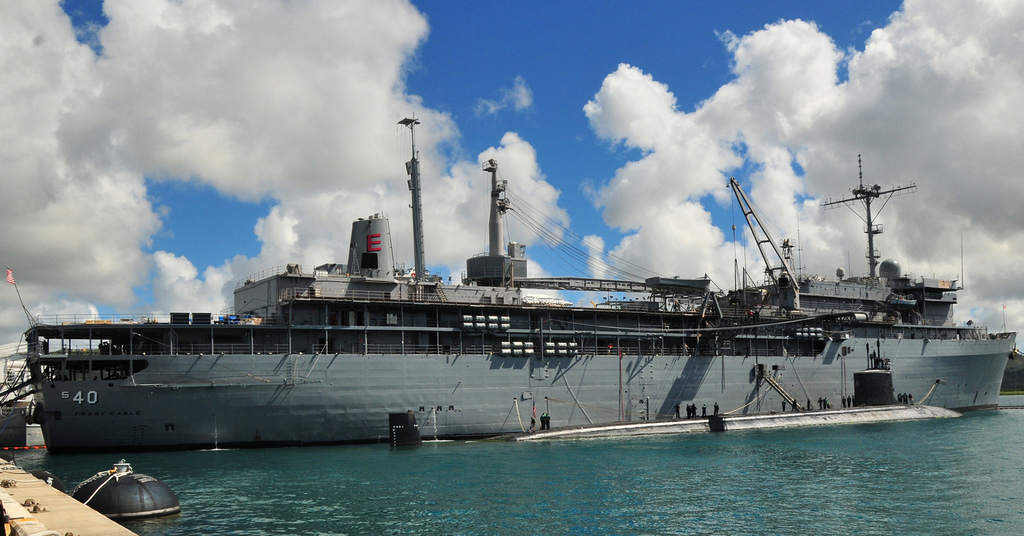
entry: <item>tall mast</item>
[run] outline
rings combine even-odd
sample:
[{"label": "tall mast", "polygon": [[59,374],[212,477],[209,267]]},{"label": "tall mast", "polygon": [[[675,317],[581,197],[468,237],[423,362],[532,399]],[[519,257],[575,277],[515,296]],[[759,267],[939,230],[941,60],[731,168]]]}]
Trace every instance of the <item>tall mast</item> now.
[{"label": "tall mast", "polygon": [[482,164],[483,171],[491,173],[491,200],[488,225],[489,235],[489,255],[494,256],[498,256],[503,255],[503,234],[502,215],[507,210],[507,205],[501,194],[506,190],[506,181],[499,181],[497,178],[497,171],[498,165],[495,159],[490,159]]},{"label": "tall mast", "polygon": [[864,186],[861,160],[861,155],[858,155],[858,165],[860,185],[852,191],[854,197],[824,203],[822,207],[827,209],[840,205],[845,205],[849,207],[853,201],[863,201],[865,208],[865,218],[866,228],[865,232],[868,236],[868,250],[866,255],[869,265],[869,275],[872,279],[877,276],[877,269],[879,253],[874,246],[874,236],[882,233],[882,226],[874,224],[872,211],[871,204],[873,199],[877,199],[883,196],[887,196],[883,202],[883,206],[877,210],[879,214],[889,199],[895,194],[907,193],[916,190],[916,185],[912,183],[909,185],[896,187],[882,191],[881,186],[877,184]]},{"label": "tall mast", "polygon": [[488,216],[488,253],[484,255],[475,255],[467,260],[466,280],[489,286],[513,286],[516,279],[527,277],[527,261],[525,255],[525,246],[511,242],[507,244],[507,253],[505,253],[506,246],[503,242],[503,216],[509,208],[509,201],[504,195],[507,190],[507,181],[499,179],[497,175],[498,164],[496,160],[490,159],[482,163],[482,170],[491,174],[491,191]]},{"label": "tall mast", "polygon": [[421,191],[418,159],[415,147],[415,125],[420,124],[416,118],[407,118],[398,122],[398,124],[409,127],[412,137],[412,158],[406,165],[407,173],[411,176],[409,187],[412,193],[413,227],[415,266],[415,280],[419,281],[425,277],[425,262],[423,229]]}]

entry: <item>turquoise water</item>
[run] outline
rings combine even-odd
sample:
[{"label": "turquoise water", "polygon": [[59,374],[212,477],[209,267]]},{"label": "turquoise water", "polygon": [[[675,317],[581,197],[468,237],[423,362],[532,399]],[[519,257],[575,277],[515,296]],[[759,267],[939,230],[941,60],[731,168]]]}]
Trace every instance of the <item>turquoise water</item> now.
[{"label": "turquoise water", "polygon": [[[759,431],[534,443],[478,442],[428,443],[417,449],[393,451],[384,445],[218,451],[51,456],[38,450],[19,455],[18,464],[27,469],[46,469],[61,477],[69,488],[125,456],[137,472],[159,477],[180,496],[182,515],[127,525],[141,536],[213,534],[265,535],[430,534],[1014,534],[1024,526],[1024,409],[974,413],[955,419]],[[1024,404],[1024,397],[1004,397],[1003,404]]]}]

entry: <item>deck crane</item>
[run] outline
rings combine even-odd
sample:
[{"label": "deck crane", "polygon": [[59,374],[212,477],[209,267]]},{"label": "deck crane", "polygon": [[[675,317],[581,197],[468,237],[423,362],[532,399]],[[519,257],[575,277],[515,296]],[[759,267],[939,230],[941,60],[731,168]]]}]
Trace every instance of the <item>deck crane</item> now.
[{"label": "deck crane", "polygon": [[[778,245],[768,233],[739,183],[735,178],[730,178],[730,185],[740,206],[756,244],[766,264],[766,272],[778,291],[780,308],[791,311],[800,310],[798,281],[790,264],[793,246],[790,240],[786,239]],[[780,266],[772,266],[769,253],[764,246],[769,243],[775,256],[780,262]]]}]

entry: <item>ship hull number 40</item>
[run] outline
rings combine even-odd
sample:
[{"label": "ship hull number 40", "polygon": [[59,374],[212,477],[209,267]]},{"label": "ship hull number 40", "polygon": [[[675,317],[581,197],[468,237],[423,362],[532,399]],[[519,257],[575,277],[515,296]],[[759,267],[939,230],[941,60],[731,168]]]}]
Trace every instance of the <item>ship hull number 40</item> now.
[{"label": "ship hull number 40", "polygon": [[84,403],[92,405],[96,404],[98,401],[98,393],[95,391],[91,391],[85,392],[79,391],[72,397],[69,391],[65,391],[60,394],[62,399],[70,399],[80,405]]}]

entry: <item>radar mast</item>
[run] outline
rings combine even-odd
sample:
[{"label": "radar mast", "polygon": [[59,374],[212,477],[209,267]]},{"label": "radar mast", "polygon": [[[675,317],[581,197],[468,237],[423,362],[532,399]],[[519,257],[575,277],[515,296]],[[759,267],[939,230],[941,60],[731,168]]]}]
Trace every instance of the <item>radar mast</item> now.
[{"label": "radar mast", "polygon": [[423,230],[422,205],[419,166],[415,145],[415,135],[414,126],[421,123],[416,118],[406,118],[397,123],[409,128],[412,136],[412,158],[406,165],[407,172],[410,176],[409,187],[412,193],[414,253],[415,258],[414,279],[419,282],[426,277]]},{"label": "radar mast", "polygon": [[853,197],[824,203],[821,207],[828,209],[841,205],[845,205],[853,210],[852,203],[856,201],[862,201],[865,207],[865,216],[861,218],[866,224],[865,232],[868,236],[868,250],[866,255],[869,265],[869,276],[873,278],[877,277],[877,271],[879,252],[874,246],[874,236],[882,233],[882,227],[873,223],[874,219],[871,206],[872,200],[885,196],[882,206],[878,210],[879,214],[885,205],[892,196],[910,193],[916,190],[916,184],[895,187],[882,191],[880,185],[876,184],[866,186],[863,182],[863,175],[861,161],[861,155],[858,155],[858,166],[860,185],[852,190]]}]

